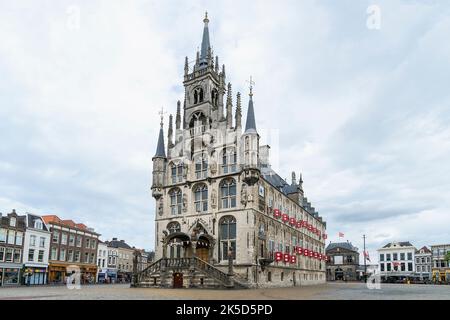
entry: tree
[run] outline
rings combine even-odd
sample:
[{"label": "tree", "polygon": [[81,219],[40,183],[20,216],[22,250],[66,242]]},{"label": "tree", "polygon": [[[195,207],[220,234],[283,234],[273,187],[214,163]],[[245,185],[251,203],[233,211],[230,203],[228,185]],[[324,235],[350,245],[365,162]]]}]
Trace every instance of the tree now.
[{"label": "tree", "polygon": [[448,263],[450,260],[450,251],[448,251],[445,256],[444,260]]}]

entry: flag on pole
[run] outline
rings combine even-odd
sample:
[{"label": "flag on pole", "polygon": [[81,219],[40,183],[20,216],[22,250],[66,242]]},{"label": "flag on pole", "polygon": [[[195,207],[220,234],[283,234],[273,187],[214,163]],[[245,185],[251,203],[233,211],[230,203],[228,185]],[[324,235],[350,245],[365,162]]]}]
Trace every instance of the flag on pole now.
[{"label": "flag on pole", "polygon": [[368,251],[364,251],[364,257],[370,262],[371,261],[369,255]]},{"label": "flag on pole", "polygon": [[339,237],[342,238],[344,237],[344,233],[340,232],[339,233]]}]

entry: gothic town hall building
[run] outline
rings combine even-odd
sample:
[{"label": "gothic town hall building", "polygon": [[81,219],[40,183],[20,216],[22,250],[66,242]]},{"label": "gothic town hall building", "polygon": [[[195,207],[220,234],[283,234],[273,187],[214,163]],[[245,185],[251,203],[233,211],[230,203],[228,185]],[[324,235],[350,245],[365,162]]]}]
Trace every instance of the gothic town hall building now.
[{"label": "gothic town hall building", "polygon": [[185,93],[183,105],[178,100],[174,129],[172,116],[170,114],[166,149],[162,121],[153,165],[152,195],[156,201],[155,226],[155,262],[137,276],[135,286],[220,288],[282,287],[324,283],[326,278],[325,253],[326,224],[304,195],[301,174],[298,180],[293,172],[291,183],[287,182],[271,169],[269,161],[269,145],[261,145],[255,116],[256,110],[251,84],[245,126],[242,125],[242,109],[240,92],[234,101],[231,83],[226,84],[225,66],[219,67],[219,57],[214,57],[210,44],[208,15],[205,16],[201,50],[196,55],[195,63],[191,68],[186,57],[183,82]]}]

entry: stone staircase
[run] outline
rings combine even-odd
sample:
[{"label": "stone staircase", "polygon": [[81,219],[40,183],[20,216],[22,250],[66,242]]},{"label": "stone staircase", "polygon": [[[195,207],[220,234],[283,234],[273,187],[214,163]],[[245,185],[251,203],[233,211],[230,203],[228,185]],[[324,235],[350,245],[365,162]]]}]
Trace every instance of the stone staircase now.
[{"label": "stone staircase", "polygon": [[150,287],[169,288],[173,287],[173,273],[183,273],[183,287],[186,288],[242,289],[249,287],[246,281],[242,278],[235,275],[229,275],[211,264],[196,257],[189,258],[163,258],[158,260],[136,275],[133,287]]}]

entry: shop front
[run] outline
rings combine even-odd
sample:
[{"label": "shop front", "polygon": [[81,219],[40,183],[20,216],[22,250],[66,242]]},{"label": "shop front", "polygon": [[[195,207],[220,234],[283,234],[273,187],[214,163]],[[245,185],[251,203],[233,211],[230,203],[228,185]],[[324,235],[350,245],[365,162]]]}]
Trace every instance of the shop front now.
[{"label": "shop front", "polygon": [[0,265],[0,286],[9,286],[20,285],[21,267],[21,265],[17,264],[10,264],[6,265]]},{"label": "shop front", "polygon": [[64,284],[66,280],[66,265],[52,264],[50,264],[49,267],[48,283],[51,284]]},{"label": "shop front", "polygon": [[95,267],[82,266],[81,268],[80,266],[81,278],[81,284],[94,284],[95,282],[96,277],[97,273],[97,269],[96,265]]},{"label": "shop front", "polygon": [[106,277],[105,282],[108,283],[116,283],[117,281],[117,271],[112,269],[107,269],[106,273]]},{"label": "shop front", "polygon": [[23,284],[28,285],[40,285],[47,284],[47,268],[45,267],[38,267],[28,266],[26,265],[23,271]]}]

